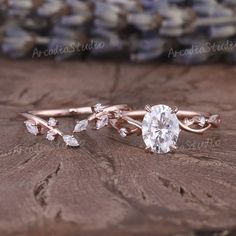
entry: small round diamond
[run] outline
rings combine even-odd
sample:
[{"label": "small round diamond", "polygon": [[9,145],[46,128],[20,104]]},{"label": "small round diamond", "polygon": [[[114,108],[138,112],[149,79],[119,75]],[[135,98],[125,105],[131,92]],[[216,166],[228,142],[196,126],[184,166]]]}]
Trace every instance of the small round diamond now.
[{"label": "small round diamond", "polygon": [[121,136],[122,137],[126,137],[128,132],[129,131],[125,128],[121,128],[119,131],[119,132]]},{"label": "small round diamond", "polygon": [[104,110],[105,106],[104,106],[100,103],[99,103],[94,106],[93,107],[94,111],[97,113],[102,112]]},{"label": "small round diamond", "polygon": [[168,153],[176,144],[179,135],[180,129],[178,119],[175,113],[173,113],[171,108],[165,105],[157,105],[152,107],[151,106],[151,110],[145,114],[142,124],[142,136],[147,148],[150,148],[152,152],[159,153]]},{"label": "small round diamond", "polygon": [[50,119],[49,117],[48,124],[49,126],[54,127],[58,124],[58,121],[55,119],[51,117]]},{"label": "small round diamond", "polygon": [[54,132],[50,130],[47,132],[46,139],[50,141],[54,141],[56,138],[57,134]]}]

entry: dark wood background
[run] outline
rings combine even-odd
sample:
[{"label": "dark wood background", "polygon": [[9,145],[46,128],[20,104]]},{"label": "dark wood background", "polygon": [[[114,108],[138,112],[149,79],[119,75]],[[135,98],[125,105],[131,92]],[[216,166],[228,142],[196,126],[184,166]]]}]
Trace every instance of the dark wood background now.
[{"label": "dark wood background", "polygon": [[[48,60],[39,61],[35,60],[13,61],[0,59],[0,222],[0,235],[60,236],[79,235],[167,235],[180,236],[209,235],[220,236],[235,235],[236,219],[236,121],[236,66],[218,65],[209,65],[193,67],[151,64],[145,65],[114,62],[84,62],[73,61],[58,63]],[[81,149],[67,149],[61,140],[55,143],[50,143],[43,137],[35,137],[28,134],[18,113],[32,109],[62,108],[89,105],[99,102],[113,104],[128,103],[137,108],[143,108],[145,104],[158,104],[177,105],[181,108],[208,111],[221,114],[223,123],[220,129],[214,129],[202,135],[189,134],[183,131],[178,142],[179,148],[175,154],[159,155],[151,155],[144,152],[141,138],[131,137],[124,139],[107,128],[99,131],[91,131],[78,135],[82,142]],[[68,133],[72,132],[75,119],[66,118],[61,120],[60,128]]]}]

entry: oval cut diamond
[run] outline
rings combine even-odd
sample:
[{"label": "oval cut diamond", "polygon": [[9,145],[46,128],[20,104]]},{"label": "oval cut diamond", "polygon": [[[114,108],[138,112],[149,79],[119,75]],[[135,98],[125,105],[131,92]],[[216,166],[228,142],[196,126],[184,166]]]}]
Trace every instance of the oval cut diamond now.
[{"label": "oval cut diamond", "polygon": [[173,113],[171,108],[165,105],[157,105],[152,107],[151,106],[151,110],[145,114],[142,124],[142,136],[147,148],[150,148],[152,152],[159,153],[168,153],[176,144],[179,135],[180,129],[178,119],[175,113]]}]

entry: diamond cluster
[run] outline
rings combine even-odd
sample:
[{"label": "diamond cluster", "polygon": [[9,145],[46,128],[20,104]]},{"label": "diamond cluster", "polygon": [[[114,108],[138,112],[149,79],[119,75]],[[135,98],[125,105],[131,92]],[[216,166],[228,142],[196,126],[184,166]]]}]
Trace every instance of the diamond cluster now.
[{"label": "diamond cluster", "polygon": [[[58,122],[57,120],[53,118],[49,118],[48,122],[47,120],[47,125],[49,125],[44,127],[46,128],[47,126],[48,130],[46,134],[46,139],[50,141],[54,141],[57,137],[59,132],[67,146],[74,147],[78,147],[79,145],[79,143],[76,138],[72,135],[63,135],[59,130],[55,128],[58,124]],[[42,126],[42,125],[36,123],[36,122],[32,120],[28,120],[24,122],[29,133],[30,133],[34,135],[39,135],[44,133],[41,132]]]},{"label": "diamond cluster", "polygon": [[178,119],[176,115],[171,108],[165,105],[157,105],[150,108],[150,111],[145,114],[142,124],[142,136],[147,148],[150,148],[152,152],[157,153],[167,153],[171,151],[171,149],[175,147],[180,131],[179,123]]}]

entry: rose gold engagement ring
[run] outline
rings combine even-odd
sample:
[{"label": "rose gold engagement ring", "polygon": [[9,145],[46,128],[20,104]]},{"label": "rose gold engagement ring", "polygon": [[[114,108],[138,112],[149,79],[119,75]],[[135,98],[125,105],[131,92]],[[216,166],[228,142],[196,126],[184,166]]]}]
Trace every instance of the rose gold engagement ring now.
[{"label": "rose gold engagement ring", "polygon": [[187,131],[194,133],[201,134],[210,128],[217,128],[220,124],[220,116],[204,112],[190,111],[180,110],[176,107],[172,108],[165,105],[156,105],[154,106],[146,105],[144,110],[134,110],[129,106],[125,104],[120,105],[104,106],[101,104],[97,104],[91,107],[84,107],[65,109],[31,111],[20,114],[26,118],[25,124],[29,132],[35,135],[41,135],[46,133],[46,137],[49,141],[53,141],[60,135],[68,147],[79,147],[79,142],[75,136],[64,134],[58,127],[58,121],[54,118],[58,117],[73,116],[77,117],[84,116],[88,116],[87,118],[77,121],[73,133],[78,133],[84,131],[88,128],[89,124],[93,124],[93,128],[98,130],[106,126],[109,126],[113,128],[123,137],[134,134],[141,135],[146,146],[146,150],[153,153],[167,153],[176,149],[178,137],[181,129]]}]

